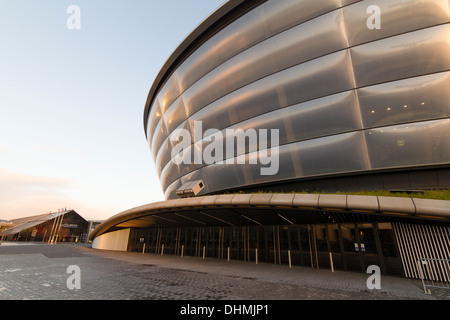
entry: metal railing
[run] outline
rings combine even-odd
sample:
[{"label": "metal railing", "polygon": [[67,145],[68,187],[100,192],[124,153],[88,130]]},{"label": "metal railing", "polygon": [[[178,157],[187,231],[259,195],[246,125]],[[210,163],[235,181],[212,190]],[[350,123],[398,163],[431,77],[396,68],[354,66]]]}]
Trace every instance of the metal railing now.
[{"label": "metal railing", "polygon": [[419,276],[422,281],[423,286],[425,294],[431,294],[431,290],[428,288],[435,288],[446,289],[450,290],[450,259],[426,258],[419,258],[417,262],[417,268]]}]

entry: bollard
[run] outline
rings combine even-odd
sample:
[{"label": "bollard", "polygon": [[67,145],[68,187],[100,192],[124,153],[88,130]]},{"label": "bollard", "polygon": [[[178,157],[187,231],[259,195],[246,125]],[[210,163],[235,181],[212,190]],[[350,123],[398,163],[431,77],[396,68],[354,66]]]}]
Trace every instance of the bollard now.
[{"label": "bollard", "polygon": [[164,244],[162,244],[161,253],[162,256],[164,253]]},{"label": "bollard", "polygon": [[228,247],[228,261],[230,261],[230,247]]},{"label": "bollard", "polygon": [[334,272],[334,266],[333,261],[332,254],[333,253],[329,252],[330,260],[331,271]]},{"label": "bollard", "polygon": [[143,245],[143,249],[142,254],[146,253],[145,252],[145,242]]},{"label": "bollard", "polygon": [[182,245],[181,257],[183,257],[184,253],[184,245]]},{"label": "bollard", "polygon": [[258,264],[258,250],[256,247],[255,252],[255,256],[256,264]]},{"label": "bollard", "polygon": [[292,267],[291,262],[291,254],[290,250],[288,250],[288,254],[289,264],[289,268],[291,268]]},{"label": "bollard", "polygon": [[205,246],[203,246],[203,259],[205,259]]}]

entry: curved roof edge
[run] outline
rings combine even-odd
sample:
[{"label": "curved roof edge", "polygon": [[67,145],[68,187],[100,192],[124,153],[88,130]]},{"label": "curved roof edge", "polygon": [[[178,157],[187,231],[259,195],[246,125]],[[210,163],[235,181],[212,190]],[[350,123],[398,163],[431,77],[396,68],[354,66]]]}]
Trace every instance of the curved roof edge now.
[{"label": "curved roof edge", "polygon": [[97,227],[91,235],[91,240],[112,230],[121,224],[142,218],[173,212],[201,212],[201,210],[226,208],[231,210],[248,208],[265,209],[296,209],[310,215],[315,212],[323,215],[323,211],[346,212],[354,214],[385,215],[392,217],[396,216],[404,218],[417,218],[450,223],[450,201],[412,198],[376,196],[319,194],[231,194],[227,195],[213,195],[163,201],[153,203],[133,208],[113,216]]},{"label": "curved roof edge", "polygon": [[[43,214],[27,217],[17,219],[13,219],[11,228],[3,229],[5,230],[0,231],[0,235],[12,235],[23,231],[23,230],[31,228],[61,216],[72,213],[72,212],[80,216],[84,220],[86,220],[73,209],[68,210],[59,212],[52,212],[45,214]],[[14,224],[14,221],[20,221],[16,224]]]},{"label": "curved roof edge", "polygon": [[252,1],[246,0],[229,0],[211,14],[192,31],[181,43],[170,56],[158,73],[150,89],[146,102],[144,112],[144,126],[145,134],[147,135],[146,129],[147,127],[148,116],[152,102],[159,89],[170,75],[173,70],[191,53],[190,48],[198,41],[203,43],[223,28],[219,28],[212,33],[208,33],[212,27],[218,24],[222,19],[241,6],[255,3],[261,3],[268,0],[256,0]]}]

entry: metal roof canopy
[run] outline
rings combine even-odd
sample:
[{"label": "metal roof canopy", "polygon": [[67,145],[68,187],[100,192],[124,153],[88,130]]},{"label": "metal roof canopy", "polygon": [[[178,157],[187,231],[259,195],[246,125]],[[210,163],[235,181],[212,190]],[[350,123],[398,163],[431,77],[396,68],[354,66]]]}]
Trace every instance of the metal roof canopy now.
[{"label": "metal roof canopy", "polygon": [[77,213],[73,210],[69,210],[65,211],[59,212],[54,212],[46,214],[39,215],[23,218],[13,220],[11,221],[20,223],[11,228],[6,229],[0,232],[0,235],[11,235],[16,234],[26,229],[31,228],[38,225],[46,222],[55,218],[72,212]]},{"label": "metal roof canopy", "polygon": [[227,195],[218,195],[162,201],[134,208],[115,215],[104,222],[94,230],[91,240],[102,234],[122,228],[171,227],[199,227],[232,226],[285,225],[366,222],[412,222],[450,224],[450,201],[409,198],[368,196],[319,194],[231,194]]}]

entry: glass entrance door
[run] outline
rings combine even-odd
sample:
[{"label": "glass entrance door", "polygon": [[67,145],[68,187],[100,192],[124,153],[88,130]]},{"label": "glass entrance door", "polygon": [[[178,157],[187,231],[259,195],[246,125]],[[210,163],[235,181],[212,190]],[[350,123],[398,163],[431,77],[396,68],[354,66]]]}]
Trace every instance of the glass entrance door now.
[{"label": "glass entrance door", "polygon": [[357,235],[357,231],[356,224],[341,224],[342,241],[344,252],[344,268],[347,270],[358,271],[362,271],[363,268],[362,263],[361,244]]},{"label": "glass entrance door", "polygon": [[370,265],[375,265],[381,268],[379,269],[385,269],[378,251],[376,235],[373,224],[371,223],[367,223],[365,224],[358,224],[359,245],[362,258],[361,264],[362,266],[362,271],[365,272]]}]

